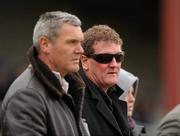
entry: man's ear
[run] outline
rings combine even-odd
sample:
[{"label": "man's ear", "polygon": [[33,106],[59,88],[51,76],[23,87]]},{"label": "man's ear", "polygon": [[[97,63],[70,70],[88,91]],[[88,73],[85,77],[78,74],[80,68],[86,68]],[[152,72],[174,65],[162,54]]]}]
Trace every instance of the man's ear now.
[{"label": "man's ear", "polygon": [[38,41],[40,49],[41,52],[45,52],[43,53],[49,54],[49,43],[50,43],[48,39],[44,36],[41,36]]},{"label": "man's ear", "polygon": [[82,65],[84,71],[85,69],[85,71],[88,70],[89,66],[88,65],[88,59],[85,55],[81,55],[81,60],[80,58],[81,62]]}]

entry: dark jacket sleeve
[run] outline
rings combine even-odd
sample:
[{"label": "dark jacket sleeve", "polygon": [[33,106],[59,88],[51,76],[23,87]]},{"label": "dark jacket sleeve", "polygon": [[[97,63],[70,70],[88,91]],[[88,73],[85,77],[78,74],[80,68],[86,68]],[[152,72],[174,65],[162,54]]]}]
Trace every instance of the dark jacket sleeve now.
[{"label": "dark jacket sleeve", "polygon": [[3,134],[7,136],[31,136],[36,135],[40,136],[44,136],[47,130],[46,129],[46,120],[45,113],[46,115],[44,103],[42,97],[35,91],[29,90],[28,92],[26,88],[26,91],[22,90],[15,94],[8,102],[5,108],[2,113],[3,119],[3,123],[4,121],[2,128]]}]

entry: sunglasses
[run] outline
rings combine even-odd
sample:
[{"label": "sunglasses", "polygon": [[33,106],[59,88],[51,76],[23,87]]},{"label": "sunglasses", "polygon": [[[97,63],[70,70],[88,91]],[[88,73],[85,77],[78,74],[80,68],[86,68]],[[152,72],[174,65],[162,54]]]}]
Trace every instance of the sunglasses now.
[{"label": "sunglasses", "polygon": [[122,52],[121,52],[114,54],[105,53],[99,54],[92,54],[88,55],[88,57],[93,59],[99,63],[103,64],[107,64],[111,62],[112,62],[113,58],[117,59],[116,60],[116,62],[119,62],[117,63],[125,61],[124,60],[124,54],[125,54],[123,50]]}]

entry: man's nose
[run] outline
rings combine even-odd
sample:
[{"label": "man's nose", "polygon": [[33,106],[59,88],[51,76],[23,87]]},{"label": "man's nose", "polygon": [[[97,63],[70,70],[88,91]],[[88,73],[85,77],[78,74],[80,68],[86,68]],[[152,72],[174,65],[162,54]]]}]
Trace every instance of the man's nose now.
[{"label": "man's nose", "polygon": [[81,43],[77,45],[79,46],[76,48],[76,53],[84,54],[82,53],[84,53],[84,49],[82,47]]}]

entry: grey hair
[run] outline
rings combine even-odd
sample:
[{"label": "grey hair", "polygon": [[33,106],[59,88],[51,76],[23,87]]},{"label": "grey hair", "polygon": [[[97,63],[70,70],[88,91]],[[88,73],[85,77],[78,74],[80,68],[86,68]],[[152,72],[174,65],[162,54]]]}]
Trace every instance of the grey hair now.
[{"label": "grey hair", "polygon": [[33,44],[34,46],[38,46],[38,40],[40,36],[44,36],[48,38],[50,40],[52,40],[57,37],[59,29],[64,23],[67,23],[74,26],[81,26],[81,22],[79,18],[76,16],[66,12],[58,11],[53,11],[51,12],[47,12],[41,15],[34,28],[33,35]]}]

